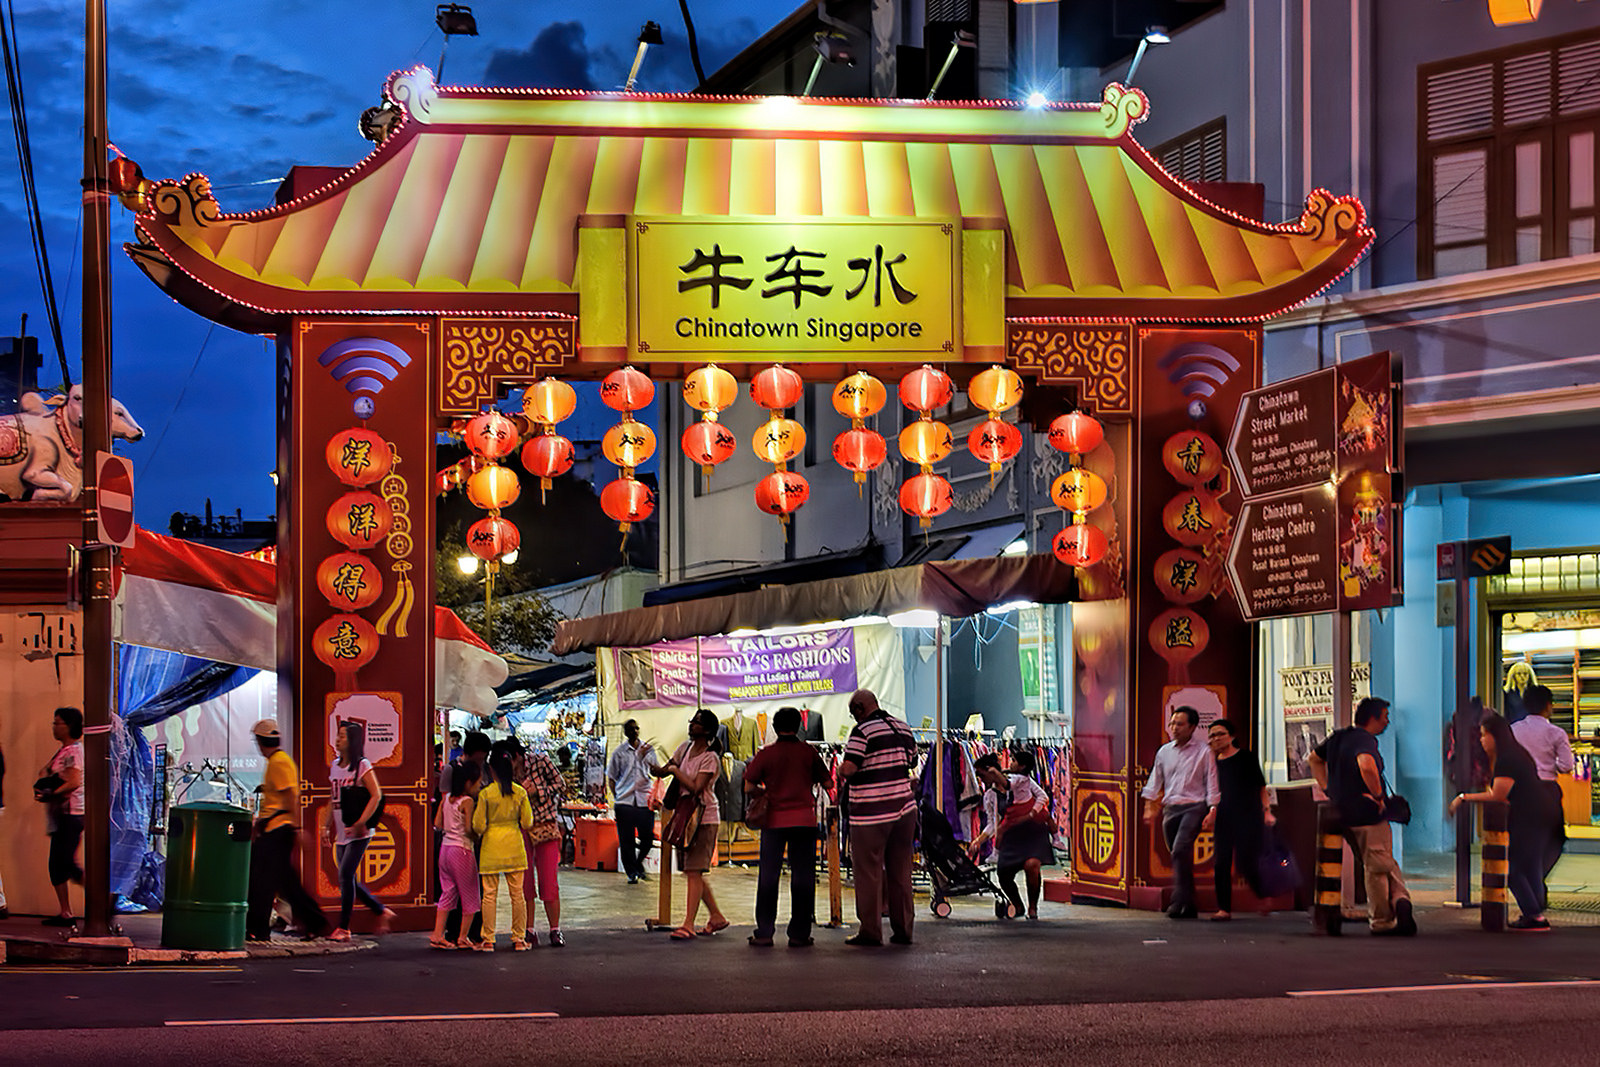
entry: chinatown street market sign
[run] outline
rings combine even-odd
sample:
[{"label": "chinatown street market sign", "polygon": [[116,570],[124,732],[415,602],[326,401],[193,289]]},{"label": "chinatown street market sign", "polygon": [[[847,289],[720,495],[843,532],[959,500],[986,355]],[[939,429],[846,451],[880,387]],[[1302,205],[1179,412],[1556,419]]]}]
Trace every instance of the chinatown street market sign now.
[{"label": "chinatown street market sign", "polygon": [[961,358],[961,230],[955,219],[844,221],[809,219],[721,219],[649,218],[636,216],[629,219],[630,350],[641,360],[776,358],[836,360],[846,355],[874,355],[949,360]]}]

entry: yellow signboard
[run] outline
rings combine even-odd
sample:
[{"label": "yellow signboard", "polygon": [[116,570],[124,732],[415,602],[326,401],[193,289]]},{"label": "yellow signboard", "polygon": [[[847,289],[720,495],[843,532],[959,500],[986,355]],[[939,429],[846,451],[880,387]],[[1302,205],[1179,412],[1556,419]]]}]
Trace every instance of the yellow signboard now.
[{"label": "yellow signboard", "polygon": [[629,347],[638,361],[702,358],[733,362],[783,359],[792,362],[921,358],[959,360],[961,347],[960,292],[961,228],[955,219],[885,220],[670,218],[629,217]]}]

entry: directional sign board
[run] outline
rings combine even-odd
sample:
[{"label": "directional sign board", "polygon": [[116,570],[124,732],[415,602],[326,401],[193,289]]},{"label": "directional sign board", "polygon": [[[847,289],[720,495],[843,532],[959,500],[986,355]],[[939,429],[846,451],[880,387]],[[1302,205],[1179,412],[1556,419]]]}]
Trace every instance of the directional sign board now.
[{"label": "directional sign board", "polygon": [[1388,353],[1380,353],[1246,393],[1229,439],[1229,458],[1245,497],[1226,566],[1245,617],[1260,619],[1391,606],[1400,593],[1399,508],[1392,503],[1400,490],[1399,363]]},{"label": "directional sign board", "polygon": [[1483,538],[1462,542],[1447,542],[1437,545],[1437,579],[1443,581],[1465,578],[1469,579],[1510,573],[1511,536],[1505,535],[1499,537]]}]

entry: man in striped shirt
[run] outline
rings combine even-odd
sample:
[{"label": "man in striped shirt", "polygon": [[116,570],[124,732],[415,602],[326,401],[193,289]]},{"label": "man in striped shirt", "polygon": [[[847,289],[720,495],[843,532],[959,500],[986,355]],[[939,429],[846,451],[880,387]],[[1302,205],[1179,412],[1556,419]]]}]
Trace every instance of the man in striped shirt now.
[{"label": "man in striped shirt", "polygon": [[886,896],[895,945],[911,945],[914,910],[912,883],[912,859],[917,822],[916,804],[910,775],[916,759],[915,737],[906,723],[882,711],[872,690],[860,689],[852,696],[848,707],[857,724],[848,739],[837,777],[848,784],[848,812],[858,931],[845,942],[851,946],[870,947],[882,945],[882,915]]}]

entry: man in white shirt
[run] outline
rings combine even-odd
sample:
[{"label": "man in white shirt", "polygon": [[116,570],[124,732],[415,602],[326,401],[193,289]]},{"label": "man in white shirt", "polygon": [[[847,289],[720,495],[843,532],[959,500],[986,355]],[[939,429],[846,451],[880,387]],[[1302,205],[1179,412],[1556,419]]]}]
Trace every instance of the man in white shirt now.
[{"label": "man in white shirt", "polygon": [[[1513,735],[1532,757],[1539,777],[1553,795],[1558,806],[1562,803],[1562,794],[1557,775],[1572,772],[1575,765],[1570,738],[1565,730],[1550,721],[1552,694],[1550,688],[1537,684],[1526,686],[1522,696],[1526,716],[1511,725]],[[1560,857],[1565,841],[1565,833],[1553,838],[1544,858],[1544,872],[1546,881]]]},{"label": "man in white shirt", "polygon": [[607,765],[607,779],[613,794],[620,862],[630,885],[646,878],[643,863],[654,842],[654,819],[649,807],[649,797],[653,778],[648,769],[659,765],[652,745],[640,741],[637,721],[629,718],[623,725],[625,741],[613,753]]},{"label": "man in white shirt", "polygon": [[1169,721],[1170,742],[1159,748],[1151,774],[1141,794],[1145,800],[1144,820],[1154,828],[1158,814],[1162,817],[1162,831],[1173,861],[1174,895],[1166,914],[1173,919],[1191,919],[1197,916],[1193,872],[1193,847],[1202,828],[1212,825],[1220,795],[1215,759],[1204,740],[1195,736],[1200,717],[1195,708],[1183,705],[1174,710]]}]

